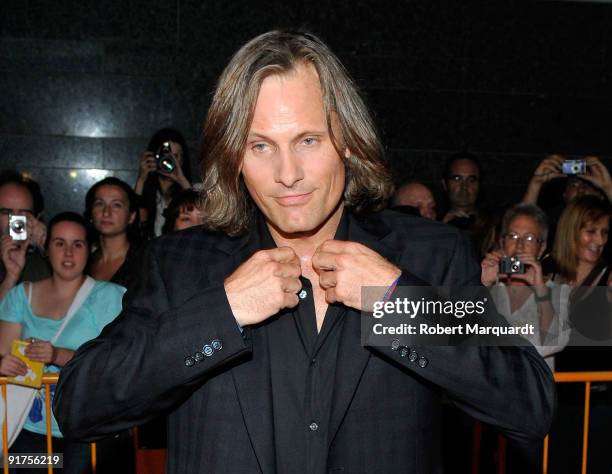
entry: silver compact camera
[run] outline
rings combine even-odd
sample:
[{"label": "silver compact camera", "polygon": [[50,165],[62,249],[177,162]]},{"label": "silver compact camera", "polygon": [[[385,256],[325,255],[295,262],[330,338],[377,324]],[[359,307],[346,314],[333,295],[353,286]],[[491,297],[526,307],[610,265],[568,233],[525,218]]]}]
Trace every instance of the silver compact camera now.
[{"label": "silver compact camera", "polygon": [[163,143],[158,153],[155,154],[155,158],[157,161],[157,170],[168,174],[173,172],[176,167],[176,163],[172,155],[172,152],[170,142],[163,142]]},{"label": "silver compact camera", "polygon": [[506,274],[524,274],[526,270],[524,263],[514,257],[505,256],[500,259],[499,266],[499,273]]},{"label": "silver compact camera", "polygon": [[586,173],[586,161],[582,159],[583,160],[564,160],[562,166],[562,173],[568,175],[582,174]]},{"label": "silver compact camera", "polygon": [[9,215],[9,233],[10,237],[14,240],[27,240],[27,217],[24,215]]}]

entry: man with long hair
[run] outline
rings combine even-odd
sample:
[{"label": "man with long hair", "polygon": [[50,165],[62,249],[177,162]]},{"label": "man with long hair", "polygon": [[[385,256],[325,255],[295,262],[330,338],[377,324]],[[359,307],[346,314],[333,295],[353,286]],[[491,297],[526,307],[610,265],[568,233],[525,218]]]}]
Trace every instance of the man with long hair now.
[{"label": "man with long hair", "polygon": [[341,63],[319,39],[310,34],[274,30],[250,41],[235,54],[219,80],[204,129],[203,150],[204,193],[203,212],[207,231],[196,227],[152,242],[140,286],[125,298],[123,315],[96,340],[83,347],[62,373],[54,408],[66,437],[90,440],[168,412],[168,473],[364,473],[400,471],[430,474],[441,470],[439,435],[442,392],[471,414],[523,439],[542,439],[548,427],[552,410],[552,377],[534,348],[486,348],[362,346],[360,336],[361,288],[401,285],[479,285],[479,269],[462,234],[447,226],[382,209],[392,190],[390,176],[382,157],[382,148],[369,113]]}]

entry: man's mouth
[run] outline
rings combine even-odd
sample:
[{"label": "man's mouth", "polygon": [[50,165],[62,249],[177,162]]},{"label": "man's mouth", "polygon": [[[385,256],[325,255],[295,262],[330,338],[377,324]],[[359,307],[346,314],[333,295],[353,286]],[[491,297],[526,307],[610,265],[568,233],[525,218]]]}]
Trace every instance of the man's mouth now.
[{"label": "man's mouth", "polygon": [[280,196],[274,198],[279,205],[283,207],[287,207],[296,206],[302,205],[306,203],[310,200],[312,196],[312,191],[307,193],[293,194],[292,195]]}]

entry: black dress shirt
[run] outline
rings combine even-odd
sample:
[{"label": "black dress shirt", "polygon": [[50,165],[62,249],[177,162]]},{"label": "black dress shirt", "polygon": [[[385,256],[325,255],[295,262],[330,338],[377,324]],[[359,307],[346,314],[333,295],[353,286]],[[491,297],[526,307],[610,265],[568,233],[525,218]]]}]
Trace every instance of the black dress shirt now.
[{"label": "black dress shirt", "polygon": [[[283,312],[268,328],[274,427],[274,442],[277,473],[326,473],[330,418],[339,344],[346,310],[340,305],[329,305],[320,331],[318,331],[312,285],[319,285],[301,276],[302,290],[298,293],[299,303],[293,310]],[[265,248],[276,247],[264,223],[257,228]],[[335,239],[346,240],[348,221],[347,216],[343,214]]]}]

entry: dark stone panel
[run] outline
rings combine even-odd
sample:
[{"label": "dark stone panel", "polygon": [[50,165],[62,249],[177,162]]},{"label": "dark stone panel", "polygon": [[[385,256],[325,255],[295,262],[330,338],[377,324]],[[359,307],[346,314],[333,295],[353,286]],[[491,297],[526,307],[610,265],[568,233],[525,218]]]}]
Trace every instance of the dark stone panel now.
[{"label": "dark stone panel", "polygon": [[440,181],[445,160],[454,151],[436,150],[404,149],[395,148],[387,150],[387,158],[390,164],[395,184],[400,185],[405,182],[412,180],[416,180],[421,181],[433,187],[438,187]]},{"label": "dark stone panel", "polygon": [[7,74],[0,77],[0,88],[4,93],[0,108],[0,131],[17,134],[69,135],[91,137],[135,137],[147,135],[150,130],[172,125],[184,130],[196,129],[190,122],[185,101],[176,88],[173,78],[149,78],[78,76],[58,74],[44,76]]},{"label": "dark stone panel", "polygon": [[582,63],[597,64],[601,62],[605,32],[608,28],[607,14],[611,9],[610,5],[561,3],[557,2],[490,2],[473,9],[470,22],[466,25],[469,35],[467,54],[472,58],[493,60],[514,58],[528,64],[533,61],[540,62]]},{"label": "dark stone panel", "polygon": [[21,0],[2,0],[2,13],[0,16],[0,37],[28,37],[28,2]]},{"label": "dark stone panel", "polygon": [[135,172],[120,170],[105,170],[93,168],[87,169],[44,167],[22,167],[20,171],[25,171],[40,184],[45,200],[45,208],[44,215],[47,220],[56,214],[68,210],[82,213],[84,209],[85,194],[93,184],[107,176],[116,176],[129,183],[133,183],[136,178]]},{"label": "dark stone panel", "polygon": [[0,70],[15,72],[23,71],[28,72],[43,72],[48,71],[57,72],[98,73],[102,72],[103,50],[101,44],[89,41],[68,41],[24,39],[0,39]]},{"label": "dark stone panel", "polygon": [[141,139],[111,139],[109,138],[102,140],[103,156],[103,169],[120,169],[124,170],[137,171],[139,160],[147,145],[149,137]]},{"label": "dark stone panel", "polygon": [[60,166],[67,167],[71,166],[79,168],[103,168],[102,151],[102,145],[99,139],[71,137],[61,137],[34,135],[18,135],[0,134],[1,166],[5,168],[16,168],[24,166],[46,167],[56,167]]},{"label": "dark stone panel", "polygon": [[443,149],[464,149],[467,143],[462,120],[465,100],[464,94],[455,92],[368,90],[367,95],[368,102],[376,113],[376,118],[382,133],[384,144],[389,147],[396,148]]},{"label": "dark stone panel", "polygon": [[154,44],[140,42],[110,41],[105,43],[104,48],[104,73],[109,74],[128,75],[151,76],[172,76],[177,73],[176,64],[178,61],[176,48],[174,45]]},{"label": "dark stone panel", "polygon": [[410,56],[401,59],[396,56],[369,56],[357,54],[350,54],[342,58],[345,66],[360,86],[370,89],[378,88],[385,89],[435,90],[461,90],[464,82],[464,62],[449,58],[420,57]]},{"label": "dark stone panel", "polygon": [[162,43],[171,43],[176,40],[178,30],[177,1],[155,1],[138,0],[127,2],[118,2],[111,0],[73,0],[57,2],[48,0],[27,0],[27,36],[34,38],[59,39],[110,39],[114,38],[141,39]]},{"label": "dark stone panel", "polygon": [[519,95],[483,94],[467,94],[465,129],[471,147],[475,149],[523,153],[528,152],[544,154],[554,152],[573,153],[589,149],[594,153],[601,153],[608,149],[606,138],[606,122],[612,111],[610,102],[600,99]]},{"label": "dark stone panel", "polygon": [[466,74],[464,86],[465,90],[525,94],[542,94],[564,96],[598,97],[604,94],[604,83],[601,65],[546,62],[539,62],[533,61],[526,63],[520,59],[511,60],[468,60],[465,65]]}]

